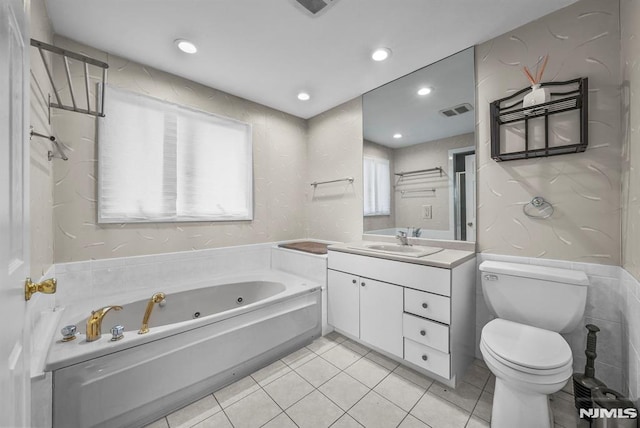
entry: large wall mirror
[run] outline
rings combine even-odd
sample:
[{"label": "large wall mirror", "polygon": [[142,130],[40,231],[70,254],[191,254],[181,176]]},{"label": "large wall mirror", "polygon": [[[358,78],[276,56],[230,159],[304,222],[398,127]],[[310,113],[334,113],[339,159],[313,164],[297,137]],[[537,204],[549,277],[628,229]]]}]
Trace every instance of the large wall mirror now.
[{"label": "large wall mirror", "polygon": [[369,92],[363,96],[363,135],[364,233],[378,235],[396,235],[401,230],[410,236],[422,238],[475,241],[476,231],[475,91],[474,48],[469,48]]}]

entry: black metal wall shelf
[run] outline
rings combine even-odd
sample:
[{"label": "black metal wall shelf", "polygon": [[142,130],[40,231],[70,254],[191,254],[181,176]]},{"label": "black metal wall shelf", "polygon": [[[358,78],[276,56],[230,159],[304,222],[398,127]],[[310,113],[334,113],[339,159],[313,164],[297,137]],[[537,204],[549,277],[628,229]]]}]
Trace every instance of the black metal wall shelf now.
[{"label": "black metal wall shelf", "polygon": [[[541,88],[553,88],[559,92],[550,92],[550,101],[545,103],[527,107],[523,107],[523,97],[532,89],[527,87],[510,96],[495,101],[490,104],[491,125],[491,155],[494,160],[501,161],[551,156],[572,153],[584,152],[588,144],[588,78],[580,78],[563,82],[549,82],[540,84]],[[579,142],[560,145],[549,145],[549,134],[550,130],[549,119],[551,115],[577,110],[579,121]],[[501,126],[524,126],[524,145],[523,150],[503,152],[501,142]],[[544,122],[544,147],[531,147],[530,134],[531,120],[538,119]]]}]

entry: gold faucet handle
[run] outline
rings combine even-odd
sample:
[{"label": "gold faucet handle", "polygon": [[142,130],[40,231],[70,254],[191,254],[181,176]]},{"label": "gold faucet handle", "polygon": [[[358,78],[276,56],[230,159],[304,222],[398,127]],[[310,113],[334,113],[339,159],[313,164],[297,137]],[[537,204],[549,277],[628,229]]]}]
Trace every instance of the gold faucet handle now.
[{"label": "gold faucet handle", "polygon": [[30,300],[31,296],[37,292],[40,292],[46,294],[54,294],[57,289],[57,280],[53,278],[47,279],[39,283],[33,283],[30,278],[26,278],[25,283],[25,299],[26,301]]}]

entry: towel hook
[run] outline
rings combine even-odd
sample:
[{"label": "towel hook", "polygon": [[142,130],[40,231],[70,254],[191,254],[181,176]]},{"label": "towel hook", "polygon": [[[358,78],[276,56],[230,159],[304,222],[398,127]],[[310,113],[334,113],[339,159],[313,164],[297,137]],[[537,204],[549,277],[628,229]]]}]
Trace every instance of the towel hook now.
[{"label": "towel hook", "polygon": [[[541,196],[536,196],[528,203],[523,205],[523,212],[527,217],[537,219],[547,219],[553,214],[554,210],[553,206]],[[533,212],[533,209],[537,210],[537,214]]]}]

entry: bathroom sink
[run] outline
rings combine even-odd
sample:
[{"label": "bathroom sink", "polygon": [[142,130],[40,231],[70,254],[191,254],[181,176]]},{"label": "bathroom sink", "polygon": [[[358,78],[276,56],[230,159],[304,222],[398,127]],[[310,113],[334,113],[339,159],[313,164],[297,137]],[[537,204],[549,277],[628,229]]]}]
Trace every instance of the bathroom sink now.
[{"label": "bathroom sink", "polygon": [[363,248],[373,251],[406,256],[413,257],[422,257],[440,252],[443,248],[423,246],[400,245],[396,244],[366,244]]}]

